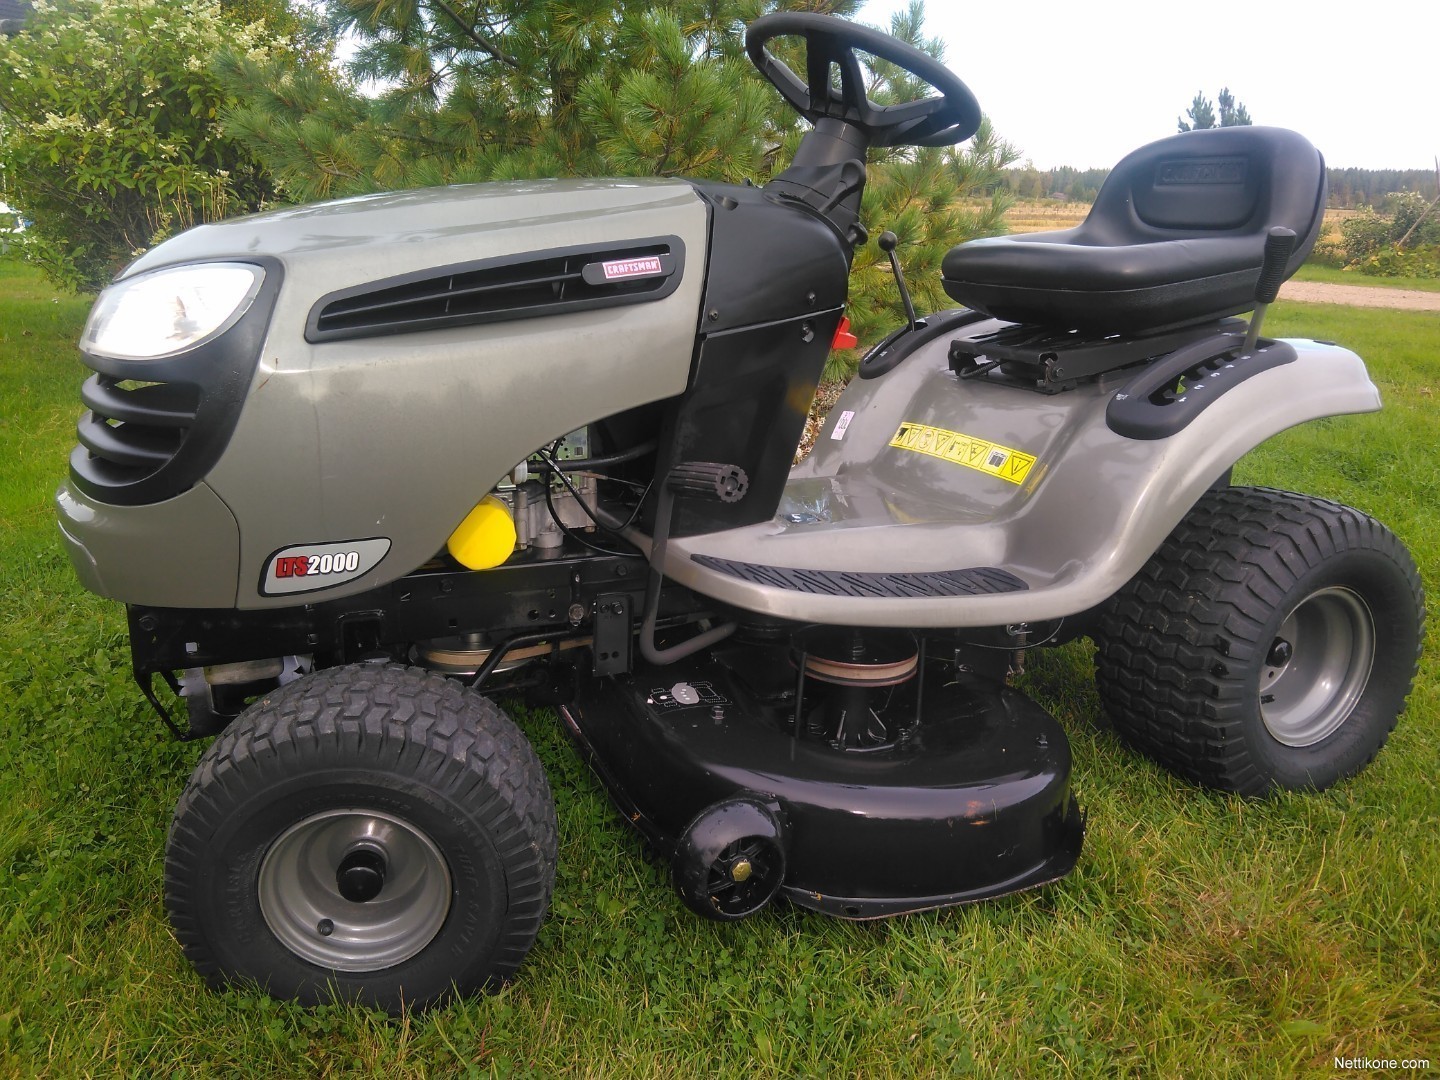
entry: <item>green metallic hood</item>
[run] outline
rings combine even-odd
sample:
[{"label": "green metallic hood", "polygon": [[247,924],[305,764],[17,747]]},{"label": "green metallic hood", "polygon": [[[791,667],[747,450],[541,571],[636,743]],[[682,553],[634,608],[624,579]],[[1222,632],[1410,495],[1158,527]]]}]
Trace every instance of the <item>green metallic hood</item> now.
[{"label": "green metallic hood", "polygon": [[197,227],[161,244],[129,266],[122,277],[176,263],[251,255],[277,257],[290,269],[325,274],[322,291],[440,265],[615,238],[627,232],[616,220],[670,210],[700,212],[702,205],[692,186],[684,181],[641,179],[621,180],[549,180],[463,185],[360,196],[246,216]]}]

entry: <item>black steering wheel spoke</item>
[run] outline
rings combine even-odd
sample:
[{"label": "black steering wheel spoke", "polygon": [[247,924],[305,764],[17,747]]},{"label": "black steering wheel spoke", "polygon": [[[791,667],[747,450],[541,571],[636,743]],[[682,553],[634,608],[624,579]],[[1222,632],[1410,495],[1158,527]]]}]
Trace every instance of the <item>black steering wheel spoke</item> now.
[{"label": "black steering wheel spoke", "polygon": [[[890,106],[886,115],[887,126],[893,131],[896,140],[889,145],[903,144],[924,145],[949,145],[956,140],[948,137],[948,129],[954,126],[954,122],[947,114],[946,103],[943,98],[928,98],[907,103]],[[943,141],[933,143],[928,141],[938,135],[946,135]]]},{"label": "black steering wheel spoke", "polygon": [[[870,146],[920,145],[941,147],[965,140],[978,129],[981,117],[978,103],[965,84],[933,57],[888,35],[834,17],[802,12],[784,12],[761,17],[747,29],[747,52],[757,67],[797,111],[814,123],[822,119],[842,120],[860,130]],[[889,62],[940,92],[939,96],[896,105],[880,106],[868,98],[865,75],[856,51],[862,51]],[[800,80],[792,70],[764,47],[772,40],[784,36],[804,38],[806,45],[806,81]],[[832,70],[839,68],[839,87],[833,81]]]}]

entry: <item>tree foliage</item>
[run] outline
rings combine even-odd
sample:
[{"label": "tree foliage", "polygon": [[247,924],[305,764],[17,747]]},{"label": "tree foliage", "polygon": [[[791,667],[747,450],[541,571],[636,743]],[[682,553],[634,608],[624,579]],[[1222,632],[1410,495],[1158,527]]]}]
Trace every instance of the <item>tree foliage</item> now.
[{"label": "tree foliage", "polygon": [[1004,170],[1002,182],[1005,189],[1020,199],[1043,199],[1062,194],[1071,200],[1092,204],[1111,170],[1107,168],[1078,169],[1069,165],[1042,171],[1029,163],[1020,168],[1008,168]]},{"label": "tree foliage", "polygon": [[[219,69],[236,103],[228,113],[228,131],[254,149],[289,199],[304,200],[434,184],[571,175],[653,175],[763,181],[787,165],[806,127],[743,56],[744,26],[779,6],[853,17],[859,0],[328,0],[329,24],[359,41],[344,80],[327,80],[283,57],[224,56]],[[938,294],[938,265],[949,246],[974,236],[1002,231],[1007,196],[999,192],[999,170],[1013,162],[1016,152],[986,125],[968,151],[899,149],[873,153],[864,220],[900,234],[903,257],[923,296]],[[857,256],[851,317],[862,337],[873,339],[898,308],[893,282],[876,271],[874,251]],[[907,100],[924,93],[914,78],[877,59],[868,68],[870,96],[879,103]],[[940,44],[923,35],[924,5],[918,1],[892,18],[890,32],[939,56]],[[801,56],[780,51],[802,73]]]},{"label": "tree foliage", "polygon": [[1436,182],[1440,180],[1440,168],[1433,170],[1408,169],[1407,170],[1348,168],[1328,168],[1329,206],[1343,208],[1355,208],[1381,204],[1389,194],[1404,191],[1414,191],[1429,199],[1434,199],[1440,192]]},{"label": "tree foliage", "polygon": [[1440,200],[1428,200],[1418,192],[1395,192],[1387,195],[1380,213],[1367,206],[1356,216],[1344,220],[1340,225],[1339,262],[1369,275],[1440,277],[1440,211]]},{"label": "tree foliage", "polygon": [[238,24],[225,18],[217,0],[68,0],[63,4],[38,2],[22,34],[0,41],[0,158],[7,200],[28,220],[26,251],[55,281],[75,287],[98,287],[144,248],[176,229],[261,205],[273,192],[265,174],[246,147],[221,131],[220,115],[232,102],[206,64],[226,44],[260,61],[287,51],[260,20]]},{"label": "tree foliage", "polygon": [[1185,114],[1189,119],[1180,118],[1177,122],[1179,132],[1210,129],[1216,127],[1251,126],[1253,122],[1246,107],[1236,100],[1226,86],[1218,95],[1219,110],[1217,123],[1216,105],[1205,97],[1202,90],[1196,94]]}]

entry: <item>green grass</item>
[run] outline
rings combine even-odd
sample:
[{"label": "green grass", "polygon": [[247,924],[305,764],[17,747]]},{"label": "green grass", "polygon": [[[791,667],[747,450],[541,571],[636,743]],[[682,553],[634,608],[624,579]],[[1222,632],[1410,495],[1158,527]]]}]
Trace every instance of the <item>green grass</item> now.
[{"label": "green grass", "polygon": [[[1068,728],[1090,833],[1078,869],[1062,883],[1016,897],[932,915],[854,926],[781,906],[731,927],[706,924],[687,914],[545,712],[519,716],[551,772],[562,834],[555,907],[516,983],[504,992],[396,1023],[346,1006],[306,1012],[253,994],[205,992],[168,934],[161,902],[162,850],[168,816],[201,747],[170,742],[131,686],[121,608],[81,592],[59,550],[48,504],[71,447],[82,371],[72,351],[86,304],[54,293],[23,268],[0,262],[0,691],[0,1075],[338,1075],[889,1076],[894,1075],[1331,1077],[1333,1055],[1440,1059],[1439,650],[1433,625],[1417,691],[1390,745],[1361,777],[1325,794],[1252,802],[1210,794],[1177,781],[1120,747],[1101,722],[1084,646],[1035,656],[1025,684]],[[1412,546],[1432,596],[1440,593],[1440,469],[1435,411],[1440,388],[1440,322],[1432,314],[1281,304],[1266,329],[1336,339],[1365,355],[1388,403],[1384,414],[1315,422],[1278,438],[1241,464],[1239,481],[1292,487],[1349,501],[1387,520]]]},{"label": "green grass", "polygon": [[1343,269],[1307,261],[1293,277],[1294,280],[1371,287],[1440,292],[1440,279],[1413,277],[1387,277],[1366,275],[1356,271]]}]

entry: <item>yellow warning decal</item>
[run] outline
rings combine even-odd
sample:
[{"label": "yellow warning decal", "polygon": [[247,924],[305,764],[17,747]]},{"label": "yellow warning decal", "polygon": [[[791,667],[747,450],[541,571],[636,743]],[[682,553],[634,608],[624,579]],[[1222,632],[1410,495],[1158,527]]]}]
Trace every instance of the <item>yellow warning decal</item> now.
[{"label": "yellow warning decal", "polygon": [[960,433],[912,422],[903,422],[890,442],[890,446],[928,455],[983,472],[1017,485],[1023,483],[1037,459],[1033,456],[999,444]]}]

